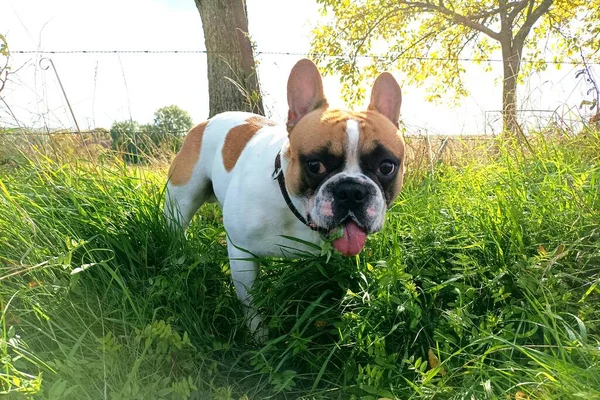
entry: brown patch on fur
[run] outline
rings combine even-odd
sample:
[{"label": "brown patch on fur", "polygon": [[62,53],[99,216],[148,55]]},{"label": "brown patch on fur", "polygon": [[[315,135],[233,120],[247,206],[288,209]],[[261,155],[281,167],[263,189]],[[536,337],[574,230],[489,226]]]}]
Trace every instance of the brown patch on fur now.
[{"label": "brown patch on fur", "polygon": [[327,147],[330,153],[340,156],[344,154],[344,145],[346,138],[346,122],[349,117],[350,113],[339,110],[327,110],[322,108],[311,112],[301,119],[298,122],[291,130],[289,134],[289,147],[284,155],[288,161],[289,165],[285,173],[288,192],[292,194],[298,194],[301,178],[301,167],[300,155],[304,155],[325,147]]},{"label": "brown patch on fur", "polygon": [[222,156],[225,169],[229,172],[234,168],[242,152],[255,133],[264,127],[277,125],[276,123],[266,118],[258,116],[252,116],[246,120],[246,123],[233,128],[227,133],[222,150]]},{"label": "brown patch on fur", "polygon": [[359,121],[360,132],[359,145],[359,154],[365,154],[372,150],[377,143],[381,144],[388,150],[394,154],[400,161],[398,173],[391,198],[395,198],[400,191],[403,183],[405,150],[404,140],[398,128],[385,116],[375,110],[370,110],[363,114],[365,118]]},{"label": "brown patch on fur", "polygon": [[200,154],[203,135],[207,124],[206,120],[190,130],[186,137],[180,150],[175,157],[168,171],[168,179],[171,184],[180,186],[186,184],[189,180],[191,178],[194,167],[198,161]]}]

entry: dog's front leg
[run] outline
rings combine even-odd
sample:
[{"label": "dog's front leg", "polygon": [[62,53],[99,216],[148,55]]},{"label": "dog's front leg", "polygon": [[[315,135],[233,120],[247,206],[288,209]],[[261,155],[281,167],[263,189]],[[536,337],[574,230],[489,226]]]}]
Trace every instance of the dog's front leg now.
[{"label": "dog's front leg", "polygon": [[262,318],[253,304],[253,299],[249,291],[252,287],[257,277],[258,273],[259,265],[257,261],[250,260],[251,255],[235,247],[228,240],[228,253],[230,261],[230,269],[233,281],[236,291],[238,299],[241,301],[247,324],[252,334],[259,340],[266,338],[267,332],[265,327],[259,327],[262,322]]}]

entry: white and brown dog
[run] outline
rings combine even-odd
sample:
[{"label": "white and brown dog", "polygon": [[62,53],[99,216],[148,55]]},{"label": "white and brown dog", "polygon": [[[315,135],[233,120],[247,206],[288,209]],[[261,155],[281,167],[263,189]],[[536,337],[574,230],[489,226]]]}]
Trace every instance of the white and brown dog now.
[{"label": "white and brown dog", "polygon": [[356,255],[363,249],[367,234],[382,230],[386,211],[401,190],[404,171],[404,143],[398,127],[402,91],[391,73],[382,73],[374,83],[368,110],[364,112],[353,112],[330,109],[324,96],[321,76],[314,63],[305,59],[298,62],[291,71],[287,85],[289,110],[287,127],[253,114],[238,112],[228,112],[217,115],[193,128],[188,134],[168,173],[165,213],[173,225],[185,229],[200,206],[206,202],[217,201],[222,209],[232,276],[238,297],[243,303],[251,332],[256,332],[261,320],[258,314],[252,307],[252,297],[248,292],[258,275],[258,263],[251,260],[249,255],[298,257],[298,252],[315,250],[289,237],[319,245],[325,236],[342,228],[341,236],[333,241],[333,247],[346,256]]}]

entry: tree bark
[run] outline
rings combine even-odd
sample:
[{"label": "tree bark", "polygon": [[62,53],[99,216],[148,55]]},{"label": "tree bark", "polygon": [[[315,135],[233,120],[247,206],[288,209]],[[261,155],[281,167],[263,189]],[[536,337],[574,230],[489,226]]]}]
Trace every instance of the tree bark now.
[{"label": "tree bark", "polygon": [[520,132],[520,128],[518,124],[517,113],[517,81],[521,67],[520,58],[522,49],[515,49],[510,42],[501,42],[502,46],[503,62],[503,84],[502,99],[503,121],[503,131],[515,136]]},{"label": "tree bark", "polygon": [[264,115],[264,107],[251,44],[248,33],[248,20],[245,0],[195,0],[202,22],[207,52],[208,78],[209,88],[209,118],[223,111],[247,111]]},{"label": "tree bark", "polygon": [[[524,138],[523,132],[518,123],[517,114],[517,83],[521,65],[521,58],[526,39],[534,25],[543,14],[547,13],[555,0],[544,0],[535,8],[536,0],[528,0],[517,4],[511,12],[504,11],[500,13],[501,30],[499,40],[501,45],[503,58],[503,129],[505,133],[509,133],[516,137],[520,135]],[[515,19],[521,11],[525,11],[525,20],[523,24],[516,33],[513,32],[515,27]],[[500,0],[500,5],[508,5],[507,0]]]}]

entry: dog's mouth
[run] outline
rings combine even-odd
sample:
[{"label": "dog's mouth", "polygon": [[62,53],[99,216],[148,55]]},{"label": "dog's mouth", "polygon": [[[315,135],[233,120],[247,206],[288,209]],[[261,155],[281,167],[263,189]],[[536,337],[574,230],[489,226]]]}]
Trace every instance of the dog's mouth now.
[{"label": "dog's mouth", "polygon": [[345,256],[355,256],[361,252],[365,244],[367,234],[365,230],[361,227],[351,218],[347,218],[338,228],[331,232],[331,234],[341,228],[342,230],[342,236],[335,239],[332,243],[335,249]]}]

